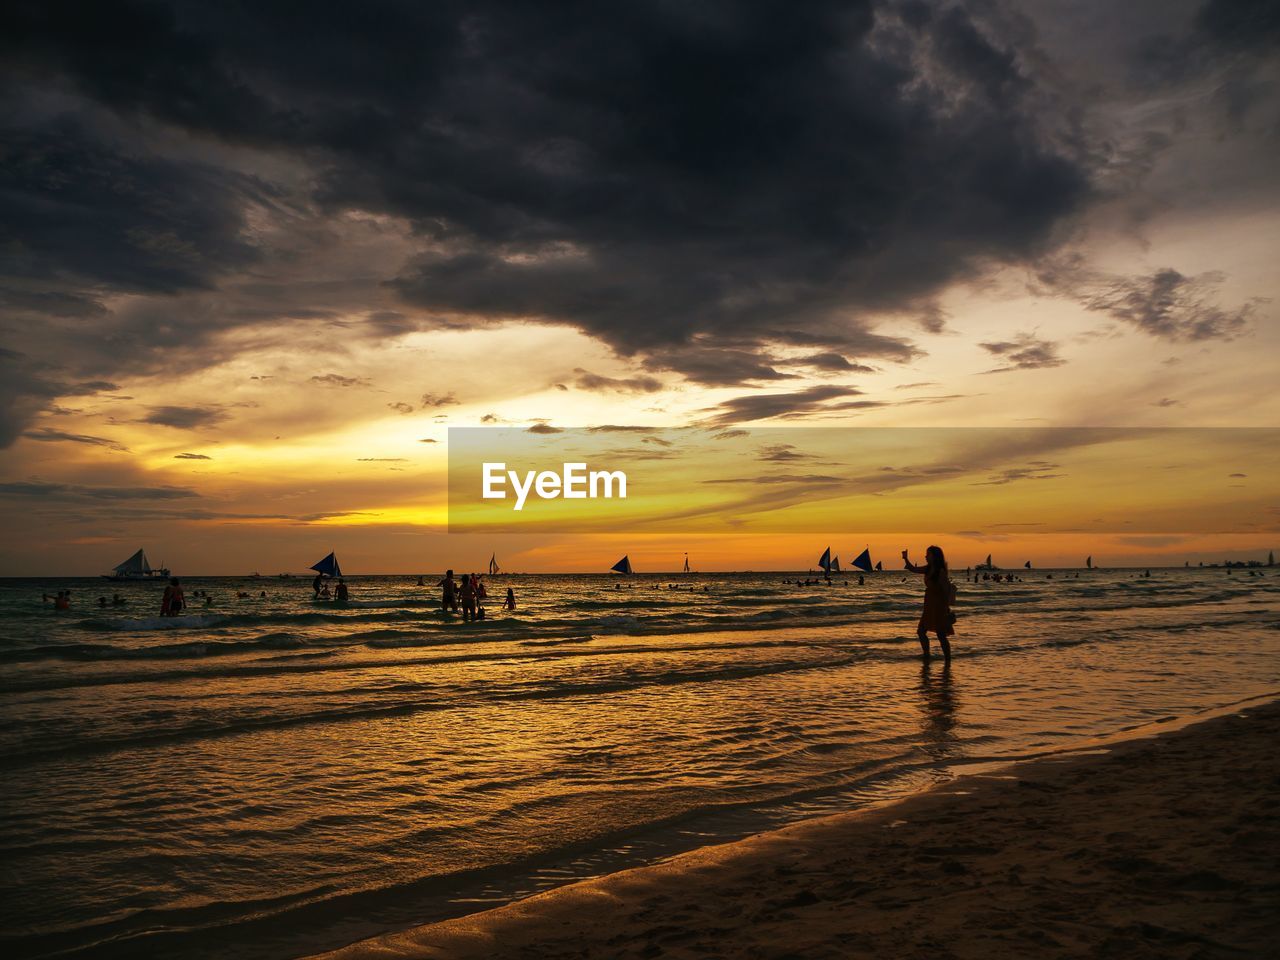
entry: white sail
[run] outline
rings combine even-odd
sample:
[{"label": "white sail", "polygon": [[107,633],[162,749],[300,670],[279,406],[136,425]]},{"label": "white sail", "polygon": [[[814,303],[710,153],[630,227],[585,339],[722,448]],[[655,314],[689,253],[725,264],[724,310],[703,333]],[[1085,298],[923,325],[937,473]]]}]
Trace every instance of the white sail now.
[{"label": "white sail", "polygon": [[140,548],[129,558],[112,569],[116,576],[143,575],[150,575],[152,571],[143,549]]}]

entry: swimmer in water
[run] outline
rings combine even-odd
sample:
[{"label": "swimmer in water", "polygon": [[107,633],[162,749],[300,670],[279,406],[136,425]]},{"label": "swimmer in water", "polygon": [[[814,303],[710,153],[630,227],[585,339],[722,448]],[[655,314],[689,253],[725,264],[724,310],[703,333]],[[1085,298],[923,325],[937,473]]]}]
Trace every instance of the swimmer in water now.
[{"label": "swimmer in water", "polygon": [[170,579],[169,585],[165,589],[162,597],[160,615],[164,617],[179,616],[186,607],[185,600],[179,579],[175,577]]}]

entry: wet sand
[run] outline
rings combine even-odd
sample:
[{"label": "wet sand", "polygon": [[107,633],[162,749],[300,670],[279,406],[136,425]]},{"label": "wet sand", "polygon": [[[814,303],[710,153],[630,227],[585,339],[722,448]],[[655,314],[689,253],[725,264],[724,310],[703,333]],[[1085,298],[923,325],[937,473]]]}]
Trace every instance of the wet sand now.
[{"label": "wet sand", "polygon": [[811,821],[733,844],[696,851],[662,863],[564,887],[495,910],[354,944],[325,958],[680,958],[703,957],[800,958],[888,957],[953,958],[1274,958],[1280,939],[1280,702],[1271,702],[1150,739],[1122,743],[1104,753],[1032,762],[962,779],[897,804]]}]

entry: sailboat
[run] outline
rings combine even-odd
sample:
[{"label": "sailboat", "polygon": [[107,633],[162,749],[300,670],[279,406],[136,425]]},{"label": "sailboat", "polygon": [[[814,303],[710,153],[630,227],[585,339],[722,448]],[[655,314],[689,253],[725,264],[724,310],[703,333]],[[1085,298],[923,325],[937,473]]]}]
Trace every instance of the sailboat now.
[{"label": "sailboat", "polygon": [[690,566],[687,552],[684,558],[683,573],[690,573]]},{"label": "sailboat", "polygon": [[624,574],[632,574],[633,570],[629,559],[629,555],[625,555],[621,559],[610,568],[610,572],[616,572]]},{"label": "sailboat", "polygon": [[992,555],[988,554],[985,561],[975,566],[975,570],[990,571],[998,570],[999,568],[992,563]]},{"label": "sailboat", "polygon": [[106,579],[114,581],[149,580],[169,577],[170,571],[166,568],[152,568],[149,563],[144,551],[141,547],[130,557],[113,568],[112,573],[101,575]]},{"label": "sailboat", "polygon": [[499,574],[499,566],[496,560],[496,553],[493,553],[488,565],[488,572],[491,576]]},{"label": "sailboat", "polygon": [[878,573],[883,571],[883,565],[881,561],[877,561],[875,565],[875,569]]},{"label": "sailboat", "polygon": [[824,572],[829,574],[831,569],[831,554],[830,547],[827,547],[821,556],[818,561],[818,565]]},{"label": "sailboat", "polygon": [[1093,569],[1092,557],[1091,555],[1086,558],[1086,569]]},{"label": "sailboat", "polygon": [[871,572],[873,568],[869,552],[869,547],[858,555],[852,563],[853,567],[864,572]]},{"label": "sailboat", "polygon": [[1029,560],[1024,563],[1024,568],[1029,569],[1033,568],[1032,567],[1032,562]]},{"label": "sailboat", "polygon": [[335,552],[331,551],[327,556],[309,568],[318,572],[323,575],[340,579],[343,575],[337,560]]},{"label": "sailboat", "polygon": [[1274,551],[1269,551],[1269,554],[1267,564],[1268,567],[1275,567]]},{"label": "sailboat", "polygon": [[841,569],[840,566],[840,562],[838,556],[832,558],[831,568],[829,572],[839,573]]}]

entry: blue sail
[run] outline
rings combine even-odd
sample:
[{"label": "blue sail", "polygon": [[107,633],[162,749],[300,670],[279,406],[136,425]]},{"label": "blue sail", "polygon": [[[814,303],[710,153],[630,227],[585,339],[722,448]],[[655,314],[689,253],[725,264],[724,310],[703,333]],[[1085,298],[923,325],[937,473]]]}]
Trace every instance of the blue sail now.
[{"label": "blue sail", "polygon": [[852,562],[852,566],[865,572],[872,572],[873,566],[869,552],[869,548],[866,548]]},{"label": "blue sail", "polygon": [[629,560],[629,556],[624,556],[609,569],[612,571],[630,575],[633,571]]},{"label": "blue sail", "polygon": [[335,553],[331,552],[327,556],[317,563],[311,566],[310,569],[315,570],[324,575],[332,577],[343,577]]},{"label": "blue sail", "polygon": [[830,547],[828,547],[819,559],[818,564],[825,572],[830,572],[831,566],[831,554]]}]

